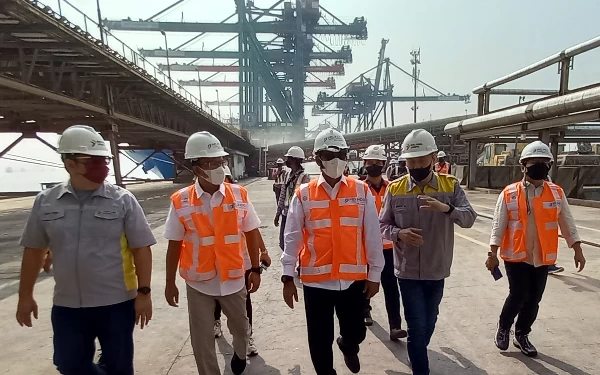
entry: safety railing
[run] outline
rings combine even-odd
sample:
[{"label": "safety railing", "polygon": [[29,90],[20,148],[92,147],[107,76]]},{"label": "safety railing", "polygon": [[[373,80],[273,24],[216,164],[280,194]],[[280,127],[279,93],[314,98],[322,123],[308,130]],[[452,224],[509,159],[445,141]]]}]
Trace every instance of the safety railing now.
[{"label": "safety railing", "polygon": [[[120,55],[125,60],[133,64],[138,68],[143,70],[155,79],[157,84],[162,84],[165,89],[173,91],[175,95],[180,97],[210,117],[221,126],[228,129],[236,134],[241,135],[239,129],[224,123],[221,117],[206,104],[196,96],[192,94],[162,70],[154,65],[138,52],[130,47],[104,27],[101,27],[98,22],[88,16],[82,11],[75,6],[68,0],[53,0],[57,8],[54,8],[38,0],[27,0],[31,3],[34,4],[45,12],[58,20],[68,22],[84,30],[89,36],[96,40],[90,40],[95,44],[103,43],[105,47]],[[46,3],[52,2],[52,0],[45,0]],[[69,19],[64,15],[69,13]],[[57,13],[54,9],[59,9]]]}]

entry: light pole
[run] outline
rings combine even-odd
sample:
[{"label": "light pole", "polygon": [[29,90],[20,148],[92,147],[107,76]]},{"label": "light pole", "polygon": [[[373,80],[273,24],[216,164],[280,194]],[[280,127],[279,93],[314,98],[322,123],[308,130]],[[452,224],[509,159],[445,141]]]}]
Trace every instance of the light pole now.
[{"label": "light pole", "polygon": [[161,30],[160,33],[164,36],[165,44],[166,55],[167,63],[168,74],[169,82],[169,86],[172,90],[172,83],[170,66],[169,53],[167,38],[165,31]]},{"label": "light pole", "polygon": [[219,119],[221,119],[220,102],[219,94],[219,90],[218,89],[214,90],[216,91],[217,99],[218,111],[218,115]]},{"label": "light pole", "polygon": [[202,104],[202,96],[201,87],[200,72],[201,71],[197,70],[198,81],[199,91],[199,99]]}]

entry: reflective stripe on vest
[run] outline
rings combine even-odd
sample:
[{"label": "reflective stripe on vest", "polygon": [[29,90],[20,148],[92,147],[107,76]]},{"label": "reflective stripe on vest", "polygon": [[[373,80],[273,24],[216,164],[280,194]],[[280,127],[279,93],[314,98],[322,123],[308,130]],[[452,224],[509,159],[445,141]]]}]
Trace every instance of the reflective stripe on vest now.
[{"label": "reflective stripe on vest", "polygon": [[[370,187],[371,192],[375,198],[375,202],[378,214],[382,211],[381,210],[383,202],[383,198],[385,195],[385,191],[386,193],[388,183],[384,182],[379,192],[378,192],[372,187]],[[393,242],[385,239],[383,239],[383,248],[386,249],[393,249]]]},{"label": "reflective stripe on vest", "polygon": [[449,173],[450,165],[447,161],[442,164],[441,165],[438,161],[434,166],[435,171],[439,173],[447,174]]},{"label": "reflective stripe on vest", "polygon": [[180,275],[188,281],[206,281],[214,278],[217,274],[217,263],[219,268],[220,277],[222,281],[244,277],[244,254],[246,250],[243,242],[242,221],[247,212],[248,201],[246,192],[241,190],[239,186],[225,183],[225,196],[219,206],[212,208],[212,221],[209,215],[211,207],[204,205],[197,195],[195,184],[180,190],[173,195],[171,199],[177,215],[185,228],[185,233],[182,245],[179,267]]},{"label": "reflective stripe on vest", "polygon": [[[541,196],[533,198],[532,217],[535,221],[540,250],[542,254],[542,261],[544,265],[553,265],[557,259],[559,231],[558,216],[564,194],[561,188],[552,183],[545,182]],[[501,257],[505,260],[511,262],[522,262],[527,260],[527,243],[526,234],[528,213],[526,192],[521,182],[517,182],[506,187],[503,192],[508,213],[508,228],[503,237],[501,249]]]},{"label": "reflective stripe on vest", "polygon": [[367,275],[367,267],[363,229],[363,222],[366,198],[368,191],[367,185],[354,179],[346,179],[347,185],[342,182],[336,198],[332,200],[323,187],[318,185],[318,180],[314,180],[307,184],[303,184],[297,192],[305,215],[305,226],[303,230],[304,242],[304,247],[300,255],[301,277],[304,282],[317,282],[329,280],[365,280]]}]

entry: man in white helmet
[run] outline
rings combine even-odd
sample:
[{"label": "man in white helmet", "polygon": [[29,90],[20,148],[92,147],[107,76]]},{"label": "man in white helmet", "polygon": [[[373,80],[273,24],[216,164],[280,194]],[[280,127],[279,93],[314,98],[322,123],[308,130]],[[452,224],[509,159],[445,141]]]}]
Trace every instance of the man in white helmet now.
[{"label": "man in white helmet", "polygon": [[[381,282],[384,292],[385,304],[390,331],[389,335],[391,340],[394,341],[407,336],[407,332],[401,328],[402,321],[400,311],[400,298],[397,280],[394,274],[394,265],[393,242],[387,240],[383,240],[383,244],[385,264],[381,276]],[[371,145],[366,150],[363,156],[364,166],[365,172],[367,176],[365,181],[374,197],[377,210],[380,212],[383,204],[383,200],[389,184],[382,176],[383,170],[387,161],[384,145]],[[368,298],[365,310],[365,325],[370,326],[374,323],[370,312],[371,308]]]},{"label": "man in white helmet", "polygon": [[446,161],[447,154],[443,151],[439,151],[437,155],[437,157],[438,161],[435,163],[434,168],[435,172],[446,174],[451,174],[451,164]]},{"label": "man in white helmet", "polygon": [[288,169],[285,176],[284,184],[282,188],[278,203],[276,215],[274,221],[274,226],[279,227],[281,222],[279,240],[279,244],[282,250],[284,249],[284,245],[283,238],[289,205],[296,190],[302,184],[310,182],[310,176],[306,173],[302,164],[305,157],[304,151],[299,146],[292,146],[285,155],[286,159],[286,165]]},{"label": "man in white helmet", "polygon": [[557,258],[559,239],[559,228],[569,247],[574,249],[574,262],[579,272],[583,270],[586,261],[581,248],[581,241],[564,192],[559,186],[551,182],[546,181],[553,157],[549,147],[541,141],[536,141],[525,146],[520,157],[520,161],[523,179],[506,187],[503,192],[499,195],[495,210],[490,241],[490,249],[486,263],[488,270],[493,273],[499,263],[497,255],[499,249],[504,263],[509,284],[509,294],[502,309],[495,338],[496,346],[501,350],[507,350],[510,342],[510,331],[516,317],[514,344],[525,356],[534,357],[538,354],[528,337],[532,326],[536,319],[548,276],[548,267],[555,264]]},{"label": "man in white helmet", "polygon": [[408,173],[408,169],[406,167],[406,160],[401,157],[400,158],[392,160],[390,164],[386,170],[386,177],[390,182],[395,180],[399,178]]},{"label": "man in white helmet", "polygon": [[318,179],[302,185],[295,193],[290,204],[284,238],[285,244],[282,256],[283,272],[283,298],[291,309],[299,299],[293,277],[297,260],[300,255],[301,278],[303,283],[309,347],[312,361],[317,375],[329,375],[336,374],[333,364],[334,310],[339,320],[340,332],[337,343],[344,356],[344,361],[351,372],[358,373],[360,369],[359,344],[365,339],[366,333],[363,316],[364,297],[370,298],[378,292],[381,274],[384,264],[381,235],[377,222],[377,212],[373,196],[363,182],[343,176],[348,154],[348,147],[342,134],[334,129],[327,129],[316,135],[314,147],[315,159],[322,172]]},{"label": "man in white helmet", "polygon": [[[166,223],[164,237],[169,240],[166,264],[166,280],[165,297],[170,306],[178,307],[179,293],[176,284],[177,271],[186,281],[191,341],[199,375],[210,375],[220,373],[216,354],[214,338],[214,313],[217,300],[228,319],[228,326],[233,338],[234,352],[230,363],[233,374],[241,374],[245,369],[250,329],[246,309],[247,292],[254,293],[260,285],[259,246],[259,227],[260,221],[244,187],[224,182],[226,161],[223,157],[227,155],[217,137],[205,131],[192,134],[187,141],[185,149],[185,159],[190,161],[196,180],[191,186],[182,189],[172,195],[170,209]],[[243,257],[247,251],[252,266],[248,269]]]},{"label": "man in white helmet", "polygon": [[77,374],[94,374],[101,370],[93,362],[95,351],[95,339],[99,340],[103,352],[101,369],[110,374],[133,375],[133,331],[137,321],[142,328],[152,319],[152,304],[150,290],[152,255],[150,247],[156,243],[143,211],[135,197],[128,191],[105,181],[109,171],[108,165],[112,157],[107,144],[98,132],[89,126],[77,125],[66,129],[60,137],[57,150],[69,175],[69,181],[41,192],[36,198],[20,242],[24,249],[16,319],[20,325],[32,326],[31,313],[37,320],[38,308],[33,295],[34,285],[48,249],[53,253],[55,288],[51,317],[53,329],[54,362],[59,372],[66,375]]},{"label": "man in white helmet", "polygon": [[407,350],[414,374],[429,374],[429,366],[427,348],[433,335],[443,293],[445,278],[449,277],[453,257],[454,235],[454,223],[465,229],[473,225],[477,216],[455,176],[435,173],[432,168],[436,160],[437,147],[433,136],[424,129],[416,129],[406,136],[402,145],[402,157],[406,158],[409,174],[391,183],[388,187],[380,217],[381,230],[384,238],[394,242],[395,262],[395,273],[398,278],[408,332]]},{"label": "man in white helmet", "polygon": [[276,162],[277,168],[274,175],[273,191],[275,192],[276,200],[278,204],[279,200],[280,193],[285,182],[286,170],[284,167],[285,166],[285,162],[282,158],[278,158]]}]

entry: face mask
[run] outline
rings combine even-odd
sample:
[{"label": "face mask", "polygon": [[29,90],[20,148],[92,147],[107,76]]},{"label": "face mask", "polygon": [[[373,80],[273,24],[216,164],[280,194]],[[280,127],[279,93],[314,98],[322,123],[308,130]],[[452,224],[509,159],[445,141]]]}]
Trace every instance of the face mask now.
[{"label": "face mask", "polygon": [[335,158],[329,161],[322,161],[323,166],[321,169],[324,174],[331,178],[336,179],[342,176],[346,166],[347,162],[338,158]]},{"label": "face mask", "polygon": [[441,164],[444,164],[445,162],[444,158],[439,158],[438,162]]},{"label": "face mask", "polygon": [[203,170],[207,175],[209,177],[201,177],[213,185],[221,185],[225,180],[225,171],[224,167],[219,167],[213,170]]},{"label": "face mask", "polygon": [[418,182],[422,181],[428,177],[431,171],[431,165],[428,166],[423,168],[415,168],[409,169],[409,173],[412,178],[416,181]]},{"label": "face mask", "polygon": [[86,165],[86,173],[82,176],[93,183],[99,184],[103,183],[106,179],[109,173],[109,167],[104,164],[96,164],[90,163]]},{"label": "face mask", "polygon": [[365,168],[369,177],[378,177],[382,175],[383,166],[379,165],[371,165]]},{"label": "face mask", "polygon": [[548,177],[549,167],[546,163],[537,163],[526,167],[526,175],[530,178],[534,180],[544,180]]}]

